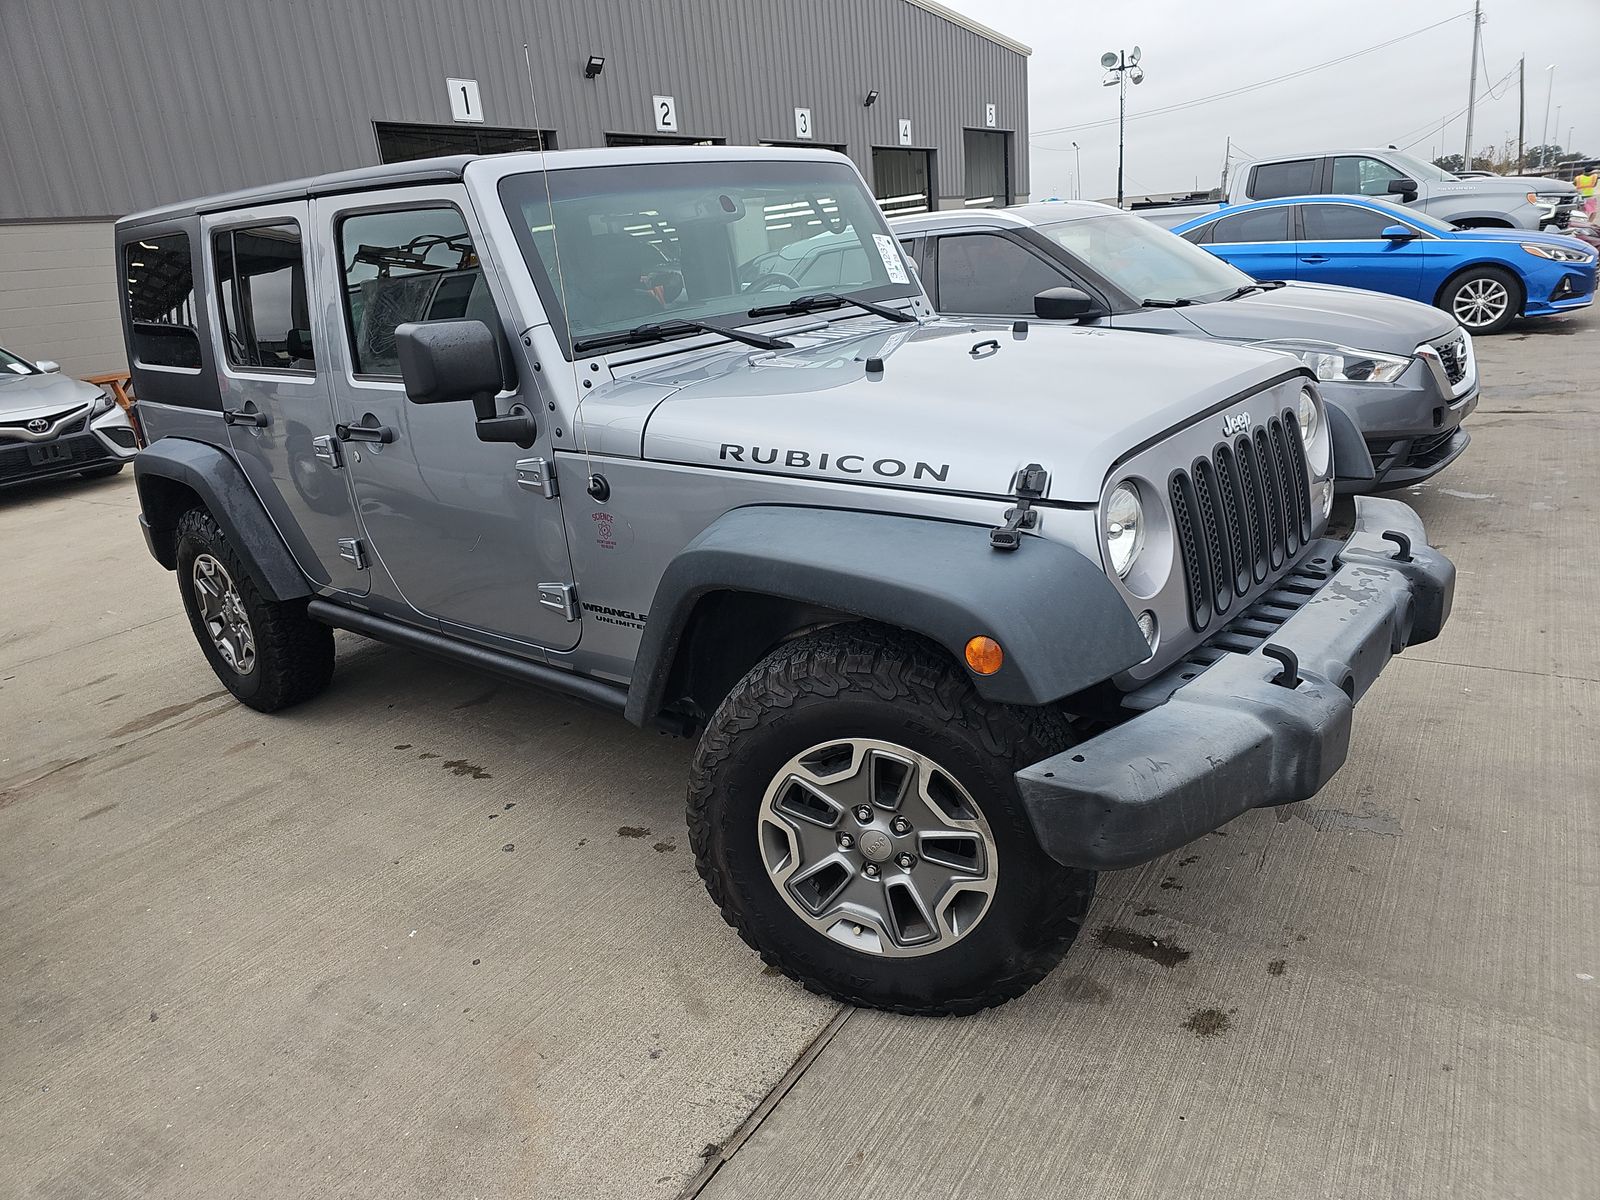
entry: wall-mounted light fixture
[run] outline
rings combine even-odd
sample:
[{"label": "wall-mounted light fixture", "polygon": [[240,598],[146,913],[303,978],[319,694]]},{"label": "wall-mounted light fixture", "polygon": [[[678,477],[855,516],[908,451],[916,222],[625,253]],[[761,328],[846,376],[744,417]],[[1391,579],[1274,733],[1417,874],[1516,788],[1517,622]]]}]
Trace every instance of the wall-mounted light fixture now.
[{"label": "wall-mounted light fixture", "polygon": [[605,60],[603,56],[595,55],[589,55],[584,68],[584,78],[592,80],[601,74]]},{"label": "wall-mounted light fixture", "polygon": [[877,101],[879,94],[878,90],[869,90],[863,102],[864,107],[871,107]]}]

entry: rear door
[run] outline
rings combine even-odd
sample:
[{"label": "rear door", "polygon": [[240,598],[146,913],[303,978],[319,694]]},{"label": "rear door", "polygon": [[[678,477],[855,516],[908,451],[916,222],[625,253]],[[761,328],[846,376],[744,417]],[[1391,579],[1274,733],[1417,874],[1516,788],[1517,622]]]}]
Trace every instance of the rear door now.
[{"label": "rear door", "polygon": [[1368,289],[1416,299],[1422,283],[1425,238],[1420,235],[1408,241],[1390,241],[1379,236],[1385,228],[1405,224],[1397,215],[1358,205],[1332,201],[1299,205],[1300,239],[1297,244],[1296,269],[1299,280]]},{"label": "rear door", "polygon": [[1293,239],[1292,223],[1293,205],[1282,204],[1224,215],[1206,227],[1199,244],[1258,280],[1292,280],[1296,278],[1296,245]]},{"label": "rear door", "polygon": [[231,448],[302,570],[316,584],[354,594],[366,594],[371,571],[346,555],[359,530],[352,498],[333,437],[334,425],[326,359],[312,337],[315,288],[309,288],[308,204],[302,200],[204,217],[202,231],[206,245],[221,402]]}]

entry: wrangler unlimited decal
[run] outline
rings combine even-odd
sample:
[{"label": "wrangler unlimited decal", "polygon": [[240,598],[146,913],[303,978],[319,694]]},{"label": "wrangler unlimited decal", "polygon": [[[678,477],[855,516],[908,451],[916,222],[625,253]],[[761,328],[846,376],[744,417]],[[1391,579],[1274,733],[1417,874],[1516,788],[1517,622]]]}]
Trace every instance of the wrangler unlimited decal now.
[{"label": "wrangler unlimited decal", "polygon": [[719,459],[750,465],[780,465],[792,469],[815,469],[821,471],[833,470],[849,474],[872,474],[885,478],[899,478],[909,476],[912,480],[928,479],[939,482],[947,482],[950,464],[933,465],[919,460],[913,464],[894,458],[880,458],[869,462],[866,456],[857,454],[832,455],[828,453],[796,449],[783,450],[723,443],[720,449]]}]

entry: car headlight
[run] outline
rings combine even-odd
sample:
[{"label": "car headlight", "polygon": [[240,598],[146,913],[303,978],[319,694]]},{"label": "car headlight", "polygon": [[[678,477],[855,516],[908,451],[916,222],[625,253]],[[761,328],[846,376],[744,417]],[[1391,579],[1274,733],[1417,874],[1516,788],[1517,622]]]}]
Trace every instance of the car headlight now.
[{"label": "car headlight", "polygon": [[101,415],[112,410],[116,405],[114,398],[102,390],[94,400],[90,415],[93,417]]},{"label": "car headlight", "polygon": [[1523,243],[1520,248],[1531,255],[1555,262],[1574,263],[1581,263],[1589,261],[1590,255],[1581,249],[1530,243]]},{"label": "car headlight", "polygon": [[1311,369],[1320,381],[1329,382],[1388,383],[1398,378],[1412,362],[1411,357],[1357,349],[1332,344],[1298,341],[1264,341],[1249,344],[1253,348],[1270,350],[1291,355]]},{"label": "car headlight", "polygon": [[1143,547],[1145,522],[1142,503],[1135,486],[1129,482],[1123,482],[1114,489],[1107,501],[1105,511],[1105,536],[1109,561],[1119,577],[1127,576]]}]

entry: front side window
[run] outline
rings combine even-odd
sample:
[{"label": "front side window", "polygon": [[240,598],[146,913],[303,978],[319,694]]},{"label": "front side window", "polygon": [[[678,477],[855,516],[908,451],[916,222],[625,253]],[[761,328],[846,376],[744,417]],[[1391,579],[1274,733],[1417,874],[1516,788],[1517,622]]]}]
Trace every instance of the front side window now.
[{"label": "front side window", "polygon": [[32,375],[36,373],[36,369],[23,359],[0,348],[0,374]]},{"label": "front side window", "polygon": [[1312,158],[1298,160],[1265,164],[1253,167],[1248,192],[1250,199],[1260,200],[1317,193],[1316,176],[1320,160]]},{"label": "front side window", "polygon": [[532,276],[558,329],[563,319],[578,353],[645,325],[669,324],[676,319],[746,324],[751,309],[780,305],[825,291],[878,300],[915,294],[916,285],[874,202],[853,169],[829,162],[712,161],[572,169],[507,176],[500,192]]},{"label": "front side window", "polygon": [[392,378],[401,377],[394,332],[399,324],[432,320],[476,319],[498,329],[495,307],[475,249],[460,212],[451,206],[352,215],[340,222],[339,239],[344,281],[344,303],[351,344],[353,369],[356,374]]},{"label": "front side window", "polygon": [[1070,256],[1138,301],[1211,300],[1230,294],[1253,281],[1239,270],[1143,218],[1126,213],[1078,219],[1039,227],[1037,231],[1064,249]]},{"label": "front side window", "polygon": [[282,370],[312,371],[314,367],[300,228],[291,222],[221,231],[214,236],[214,259],[223,339],[229,363],[237,367]]},{"label": "front side window", "polygon": [[1211,227],[1210,244],[1277,242],[1290,240],[1289,227],[1290,206],[1282,205],[1253,211],[1243,212],[1220,218]]},{"label": "front side window", "polygon": [[1340,194],[1371,196],[1383,196],[1388,194],[1388,186],[1391,181],[1406,178],[1402,171],[1381,160],[1366,156],[1338,156],[1333,159],[1333,181],[1332,192]]},{"label": "front side window", "polygon": [[1312,242],[1329,241],[1379,240],[1383,229],[1397,223],[1394,217],[1350,204],[1313,204],[1301,206],[1303,240]]},{"label": "front side window", "polygon": [[151,237],[128,243],[122,250],[134,356],[140,365],[198,370],[201,364],[197,325],[193,267],[188,235],[179,233]]},{"label": "front side window", "polygon": [[1070,285],[1063,273],[1011,239],[995,234],[964,234],[937,239],[937,278],[940,311],[951,313],[1006,316],[1033,314],[1035,296],[1043,290]]}]

